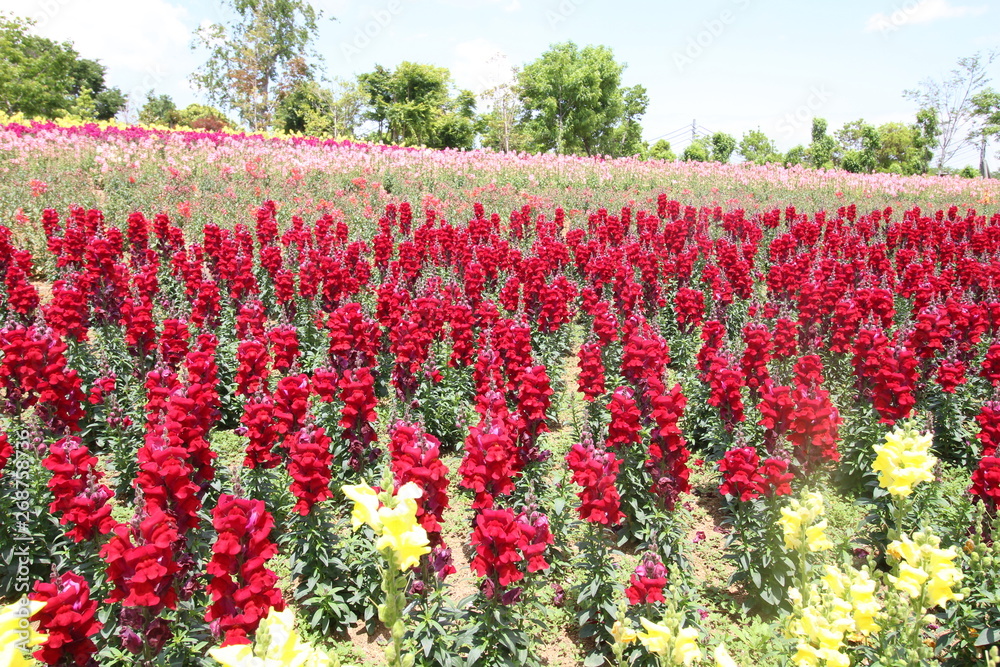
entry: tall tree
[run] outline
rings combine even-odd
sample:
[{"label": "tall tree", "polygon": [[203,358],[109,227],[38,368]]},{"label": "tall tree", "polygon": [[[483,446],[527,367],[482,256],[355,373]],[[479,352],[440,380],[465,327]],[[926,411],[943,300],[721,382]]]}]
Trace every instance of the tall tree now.
[{"label": "tall tree", "polygon": [[126,99],[119,89],[105,87],[105,67],[96,61],[81,58],[70,43],[59,43],[30,33],[34,21],[11,16],[0,15],[0,111],[9,114],[21,113],[30,117],[55,118],[72,112],[85,112],[88,118],[107,120],[114,117],[125,104]]},{"label": "tall tree", "polygon": [[737,145],[735,138],[726,133],[720,132],[716,132],[710,136],[711,152],[711,160],[715,162],[728,163],[729,160]]},{"label": "tall tree", "polygon": [[209,60],[190,78],[196,87],[203,91],[212,102],[233,110],[254,130],[267,129],[271,125],[278,99],[273,90],[278,84],[290,88],[301,79],[310,78],[313,68],[308,59],[316,57],[309,47],[317,32],[317,20],[320,15],[306,0],[226,0],[235,17],[227,24],[212,24],[199,28],[195,35],[195,47],[201,46],[209,50]]},{"label": "tall tree", "polygon": [[[528,146],[528,139],[520,122],[523,111],[516,80],[503,82],[481,93],[480,97],[489,108],[480,117],[483,145],[492,149],[505,152],[526,150]],[[515,67],[512,71],[515,77],[518,71]]]},{"label": "tall tree", "polygon": [[921,81],[918,88],[905,90],[904,97],[917,103],[921,109],[935,110],[940,128],[940,140],[938,146],[938,169],[942,168],[962,147],[970,144],[969,136],[975,122],[973,98],[990,83],[988,68],[1000,55],[1000,51],[995,50],[986,54],[978,53],[972,56],[960,58],[955,69],[946,77],[940,80],[928,78]]},{"label": "tall tree", "polygon": [[1000,134],[1000,93],[992,88],[988,88],[975,95],[972,100],[973,108],[973,114],[975,121],[974,127],[969,136],[969,140],[980,147],[980,174],[984,177],[990,176],[987,160],[987,148],[990,141]]},{"label": "tall tree", "polygon": [[366,119],[378,124],[372,139],[402,145],[422,145],[434,148],[472,148],[475,135],[475,97],[470,91],[462,91],[452,94],[453,85],[450,73],[446,68],[404,61],[393,71],[377,65],[374,71],[359,75],[358,82],[367,102]]},{"label": "tall tree", "polygon": [[611,50],[603,46],[588,46],[580,49],[572,41],[553,46],[518,74],[519,91],[524,109],[524,126],[534,150],[573,154],[597,155],[601,154],[622,155],[637,153],[641,151],[639,119],[646,111],[648,98],[642,86],[621,87],[621,74],[625,66],[616,62]]},{"label": "tall tree", "polygon": [[827,134],[828,124],[825,118],[813,118],[811,130],[811,143],[807,150],[807,158],[810,164],[816,168],[825,168],[833,166],[833,154],[836,147],[836,140]]},{"label": "tall tree", "polygon": [[737,151],[746,161],[761,165],[771,162],[783,161],[783,157],[778,151],[774,142],[769,138],[761,130],[757,129],[745,133],[741,139]]}]

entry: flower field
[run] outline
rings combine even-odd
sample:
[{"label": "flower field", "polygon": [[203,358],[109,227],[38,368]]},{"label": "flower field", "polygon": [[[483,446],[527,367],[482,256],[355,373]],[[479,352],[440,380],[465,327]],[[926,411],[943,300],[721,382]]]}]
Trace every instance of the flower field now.
[{"label": "flower field", "polygon": [[636,665],[1000,665],[1000,522],[1000,182],[956,178],[868,176],[805,169],[432,151],[289,138],[33,124],[0,127],[0,314],[0,664],[7,665]]}]

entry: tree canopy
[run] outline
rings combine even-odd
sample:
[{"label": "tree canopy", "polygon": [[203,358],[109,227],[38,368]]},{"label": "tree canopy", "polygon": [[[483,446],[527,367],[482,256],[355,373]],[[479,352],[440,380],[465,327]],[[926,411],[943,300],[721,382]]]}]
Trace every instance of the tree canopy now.
[{"label": "tree canopy", "polygon": [[126,98],[118,88],[107,88],[105,81],[105,67],[96,61],[81,58],[70,43],[60,43],[31,34],[32,21],[11,16],[0,16],[0,110],[9,115],[20,113],[30,117],[55,118],[71,113],[99,120],[110,120],[125,106]]},{"label": "tree canopy", "polygon": [[405,61],[392,71],[377,65],[374,71],[360,75],[358,81],[368,107],[365,117],[377,125],[373,138],[380,141],[405,145],[423,145],[433,148],[473,148],[476,132],[475,115],[476,97],[469,91],[452,92],[453,84],[449,71],[445,68]]},{"label": "tree canopy", "polygon": [[518,74],[519,95],[523,106],[523,125],[533,150],[572,154],[618,156],[636,154],[642,151],[640,119],[648,105],[648,95],[642,86],[623,87],[620,80],[624,65],[617,63],[610,49],[603,46],[587,46],[581,49],[571,41],[553,46]]},{"label": "tree canopy", "polygon": [[212,24],[199,28],[195,35],[195,45],[209,49],[209,60],[190,78],[196,87],[203,91],[211,102],[233,110],[255,131],[271,127],[278,100],[274,90],[275,86],[293,87],[299,81],[311,78],[314,67],[310,46],[317,33],[317,20],[320,14],[305,0],[226,0],[234,18],[227,24]]}]

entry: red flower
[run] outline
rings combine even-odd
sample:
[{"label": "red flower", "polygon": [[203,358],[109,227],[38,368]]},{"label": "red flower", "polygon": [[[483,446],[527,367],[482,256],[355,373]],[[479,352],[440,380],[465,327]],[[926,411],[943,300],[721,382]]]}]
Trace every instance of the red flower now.
[{"label": "red flower", "polygon": [[586,401],[592,402],[605,392],[605,371],[601,356],[602,349],[599,343],[588,343],[581,346],[578,355],[580,371],[578,379],[578,390],[583,393]]},{"label": "red flower", "polygon": [[737,498],[742,502],[750,501],[760,496],[764,491],[764,485],[765,481],[759,470],[759,457],[754,447],[744,447],[728,451],[718,465],[723,475],[723,481],[719,488],[721,494]]},{"label": "red flower", "polygon": [[992,401],[984,404],[976,418],[976,422],[980,425],[980,432],[976,435],[982,446],[981,457],[995,456],[1000,443],[1000,402]]},{"label": "red flower", "polygon": [[269,395],[265,394],[257,394],[244,404],[241,420],[242,428],[240,433],[248,438],[244,467],[269,469],[277,466],[281,461],[281,457],[272,452],[277,438],[273,415],[274,405]]},{"label": "red flower", "polygon": [[972,485],[969,492],[983,500],[990,514],[995,515],[1000,504],[1000,457],[992,456],[983,456],[976,471],[972,475]]},{"label": "red flower", "polygon": [[965,373],[966,369],[965,364],[960,360],[945,359],[940,362],[936,376],[936,380],[944,393],[955,393],[957,386],[964,384],[966,381]]},{"label": "red flower", "polygon": [[296,328],[292,326],[281,326],[267,331],[267,339],[270,343],[273,360],[273,370],[278,371],[289,370],[299,355],[299,342]]},{"label": "red flower", "polygon": [[157,616],[163,608],[175,609],[177,598],[173,585],[175,575],[181,570],[174,558],[174,546],[180,539],[173,520],[160,510],[155,510],[133,525],[119,524],[112,539],[102,547],[100,554],[108,564],[107,581],[114,586],[105,603],[121,602],[126,607],[146,607],[148,615]]},{"label": "red flower", "polygon": [[577,512],[581,520],[613,526],[619,524],[623,516],[620,510],[620,495],[616,487],[616,478],[621,461],[617,459],[614,453],[596,449],[592,444],[587,446],[577,443],[572,446],[566,457],[567,466],[573,473],[572,481],[583,488],[577,494],[581,501]]},{"label": "red flower", "polygon": [[487,579],[483,583],[483,589],[489,598],[497,597],[504,603],[513,596],[503,596],[504,588],[523,579],[525,575],[519,564],[527,560],[526,572],[532,572],[549,567],[544,558],[544,551],[553,541],[545,515],[538,512],[516,516],[511,509],[485,509],[476,516],[475,527],[471,539],[476,555],[470,564],[472,570]]},{"label": "red flower", "polygon": [[19,414],[34,406],[36,415],[57,435],[79,431],[79,420],[85,416],[81,405],[86,398],[81,389],[82,381],[75,370],[69,369],[65,355],[68,347],[61,339],[51,333],[44,333],[34,327],[16,327],[0,329],[0,350],[3,356],[0,366],[0,389],[5,400],[4,410],[10,414]]},{"label": "red flower", "polygon": [[763,478],[762,491],[765,496],[772,496],[791,495],[792,491],[790,483],[794,479],[794,475],[787,472],[789,463],[775,458],[767,458],[760,466],[758,473]]},{"label": "red flower", "polygon": [[314,504],[331,497],[333,493],[330,489],[332,454],[330,449],[331,441],[322,427],[307,426],[294,434],[287,437],[286,441],[289,451],[289,473],[292,478],[291,490],[297,500],[294,510],[303,516],[308,515]]},{"label": "red flower", "polygon": [[70,664],[82,666],[90,664],[97,647],[91,638],[99,632],[104,625],[95,619],[98,601],[90,599],[90,587],[86,580],[71,572],[67,572],[49,582],[36,581],[33,593],[29,596],[31,600],[44,603],[44,607],[32,616],[30,620],[39,622],[39,630],[49,636],[33,654],[35,658],[49,665],[65,665]]},{"label": "red flower", "polygon": [[626,588],[625,593],[631,605],[661,602],[665,602],[663,590],[667,583],[667,571],[659,556],[652,552],[647,552],[640,563],[636,568],[630,578],[630,585]]},{"label": "red flower", "polygon": [[111,516],[111,507],[107,502],[115,495],[107,486],[99,483],[104,476],[97,468],[98,459],[90,454],[88,448],[75,437],[61,439],[51,446],[49,456],[42,461],[43,466],[54,474],[48,484],[54,499],[50,506],[49,511],[60,516],[61,525],[73,525],[66,533],[76,542],[93,539],[99,534],[108,534],[118,525]]},{"label": "red flower", "polygon": [[680,494],[690,491],[689,477],[690,473],[687,463],[690,455],[678,424],[687,401],[678,383],[670,391],[652,390],[648,395],[651,406],[651,416],[655,426],[651,431],[650,442],[648,450],[649,456],[645,463],[645,467],[652,480],[650,490],[663,504],[668,511],[672,511]]},{"label": "red flower", "polygon": [[267,512],[263,501],[239,498],[223,493],[212,513],[214,527],[218,535],[212,550],[213,555],[205,570],[211,578],[207,587],[213,601],[205,616],[214,634],[223,637],[222,646],[250,643],[247,635],[255,632],[261,619],[267,616],[271,607],[282,612],[284,604],[275,573],[265,567],[265,563],[277,553],[277,546],[269,539],[274,523],[272,516]]},{"label": "red flower", "polygon": [[396,489],[409,482],[415,482],[424,492],[418,501],[417,518],[427,533],[432,547],[441,544],[441,524],[444,510],[450,506],[447,491],[449,482],[448,477],[449,469],[440,461],[440,443],[434,436],[425,433],[416,425],[400,421],[392,428],[389,446]]},{"label": "red flower", "polygon": [[10,459],[14,454],[14,448],[10,445],[8,437],[6,433],[0,432],[0,478],[2,478],[2,471]]},{"label": "red flower", "polygon": [[473,509],[484,509],[492,507],[494,497],[510,493],[514,487],[513,478],[520,474],[520,464],[515,443],[512,437],[509,423],[500,416],[492,416],[488,422],[486,416],[478,426],[470,427],[470,433],[465,442],[465,455],[458,471],[463,476],[460,486],[473,490],[477,496],[472,504]]},{"label": "red flower", "polygon": [[372,446],[376,439],[376,433],[372,425],[377,418],[375,410],[377,401],[374,390],[374,378],[369,368],[347,369],[339,382],[340,396],[343,406],[339,426],[344,429],[342,437],[348,443],[349,463],[353,470],[359,471],[376,459],[380,451]]},{"label": "red flower", "polygon": [[258,340],[253,339],[240,342],[237,349],[237,359],[238,367],[235,377],[237,386],[236,393],[240,395],[248,396],[261,389],[267,390],[267,379],[269,375],[269,356],[266,346]]},{"label": "red flower", "polygon": [[621,387],[615,390],[607,407],[611,414],[606,447],[612,449],[629,446],[640,442],[640,424],[641,414],[633,397],[634,393],[631,388]]}]

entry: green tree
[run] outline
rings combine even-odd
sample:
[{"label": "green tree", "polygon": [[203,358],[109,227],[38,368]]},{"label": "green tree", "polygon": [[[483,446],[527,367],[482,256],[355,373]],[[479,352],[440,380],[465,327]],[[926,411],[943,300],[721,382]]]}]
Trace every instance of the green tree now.
[{"label": "green tree", "polygon": [[449,71],[445,68],[405,61],[392,71],[377,65],[374,71],[360,75],[357,80],[369,107],[364,118],[377,123],[377,129],[371,139],[401,145],[422,145],[438,148],[471,148],[475,137],[475,98],[470,91],[460,91],[453,97],[451,93],[453,84]]},{"label": "green tree", "polygon": [[972,56],[960,58],[955,69],[946,77],[940,80],[928,78],[921,81],[918,88],[905,90],[902,96],[917,103],[920,109],[933,110],[936,114],[940,132],[938,145],[938,169],[942,168],[963,146],[969,145],[975,132],[976,120],[974,98],[988,86],[990,81],[989,72],[990,65],[1000,56],[1000,51],[995,50],[986,54],[978,53]]},{"label": "green tree", "polygon": [[709,160],[710,156],[710,148],[707,141],[703,138],[698,138],[686,146],[680,158],[684,161],[692,161],[705,162]]},{"label": "green tree", "polygon": [[648,151],[648,158],[669,161],[674,161],[678,158],[671,148],[670,142],[664,139],[658,139]]},{"label": "green tree", "polygon": [[736,142],[735,138],[728,134],[721,132],[717,132],[710,136],[709,140],[711,148],[711,160],[715,162],[728,163],[729,159],[736,148]]},{"label": "green tree", "polygon": [[761,165],[772,162],[782,161],[783,156],[778,151],[774,142],[769,138],[761,130],[757,129],[744,134],[738,146],[738,152],[746,161]]},{"label": "green tree", "polygon": [[878,129],[878,133],[881,139],[880,146],[876,153],[876,170],[881,171],[887,171],[906,174],[910,173],[910,166],[916,159],[918,132],[914,127],[898,122],[892,122],[881,125]]},{"label": "green tree", "polygon": [[518,74],[518,89],[524,109],[523,123],[534,150],[571,154],[620,156],[635,154],[641,150],[639,119],[645,112],[649,100],[642,86],[624,87],[620,84],[624,66],[616,62],[610,49],[603,46],[587,46],[581,49],[571,41],[554,45]]},{"label": "green tree", "polygon": [[163,125],[173,128],[181,122],[181,115],[171,97],[165,94],[155,95],[151,89],[147,94],[147,101],[139,112],[139,122],[148,125]]},{"label": "green tree", "polygon": [[873,173],[878,165],[878,152],[881,147],[881,140],[878,130],[862,120],[858,120],[845,124],[844,128],[836,133],[842,151],[841,158],[841,167],[847,171],[855,173]]},{"label": "green tree", "polygon": [[1000,93],[990,87],[973,96],[972,100],[975,125],[969,136],[969,140],[980,147],[980,174],[985,177],[989,175],[986,159],[987,146],[992,139],[1000,134]]},{"label": "green tree", "polygon": [[822,118],[813,118],[811,132],[811,143],[807,150],[807,159],[809,164],[816,168],[828,168],[833,166],[833,155],[836,148],[836,140],[827,134],[828,125],[826,120]]},{"label": "green tree", "polygon": [[317,20],[320,15],[306,0],[226,0],[235,17],[227,24],[212,24],[199,28],[195,34],[195,46],[205,47],[209,52],[208,61],[190,77],[195,86],[206,93],[210,101],[237,112],[253,131],[270,128],[278,100],[273,88],[282,86],[290,88],[301,79],[311,77],[312,69],[306,58],[313,55],[309,47],[317,32]]},{"label": "green tree", "polygon": [[479,116],[479,128],[482,145],[494,150],[508,152],[512,151],[519,152],[527,150],[529,142],[521,121],[524,112],[516,82],[518,68],[512,68],[513,80],[503,82],[483,92],[480,97],[489,109]]},{"label": "green tree", "polygon": [[914,174],[923,174],[927,173],[934,156],[934,152],[938,144],[941,132],[936,111],[930,108],[918,110],[914,127],[916,131],[916,137],[915,141],[917,150],[910,171]]},{"label": "green tree", "polygon": [[31,34],[33,21],[9,15],[0,17],[0,111],[9,115],[20,113],[30,117],[56,118],[76,110],[87,114],[88,118],[106,120],[112,118],[125,105],[125,97],[118,88],[106,88],[104,66],[93,60],[81,59],[70,43],[59,43]]},{"label": "green tree", "polygon": [[179,112],[179,124],[190,128],[216,132],[226,128],[236,127],[234,123],[219,110],[213,107],[196,103],[192,103]]},{"label": "green tree", "polygon": [[785,155],[783,162],[785,167],[806,164],[808,160],[808,149],[801,145],[797,145],[789,150]]}]

